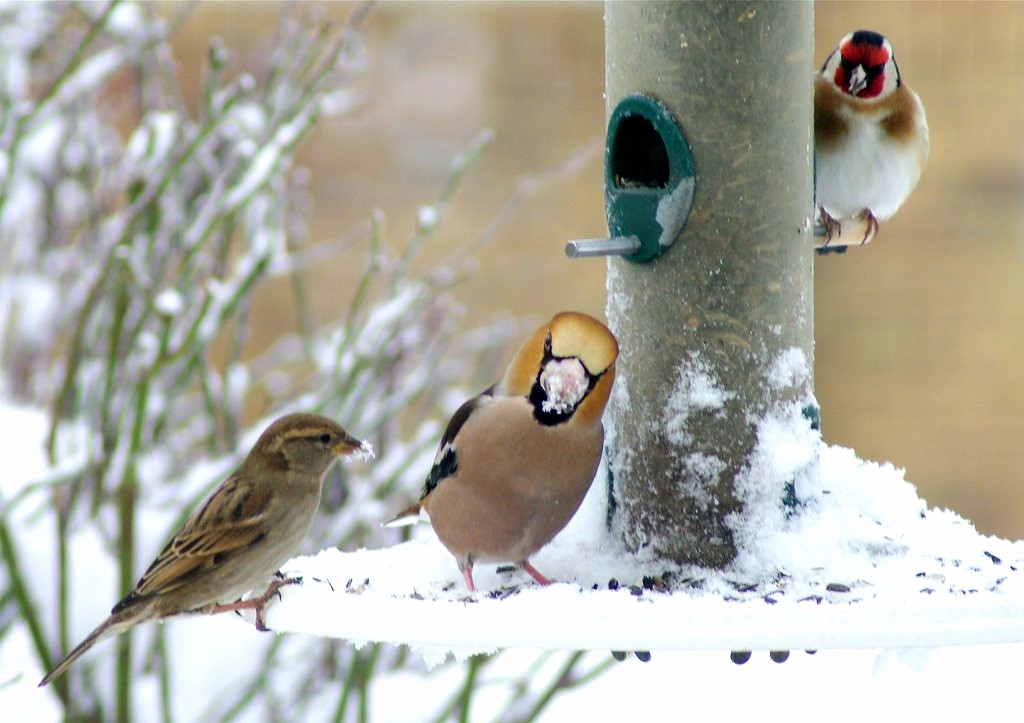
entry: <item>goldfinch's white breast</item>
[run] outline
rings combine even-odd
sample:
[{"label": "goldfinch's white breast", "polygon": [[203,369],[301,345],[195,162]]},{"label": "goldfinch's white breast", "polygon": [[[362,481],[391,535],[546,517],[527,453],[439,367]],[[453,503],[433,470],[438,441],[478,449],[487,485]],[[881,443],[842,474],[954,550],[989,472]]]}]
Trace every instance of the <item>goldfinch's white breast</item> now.
[{"label": "goldfinch's white breast", "polygon": [[[920,124],[921,138],[915,142],[890,138],[881,121],[888,109],[855,111],[844,104],[837,111],[847,123],[847,132],[837,145],[829,149],[817,147],[815,155],[816,202],[835,218],[849,218],[868,208],[880,221],[889,218],[899,209],[919,181],[927,152],[927,125]],[[921,105],[914,93],[914,103]]]}]

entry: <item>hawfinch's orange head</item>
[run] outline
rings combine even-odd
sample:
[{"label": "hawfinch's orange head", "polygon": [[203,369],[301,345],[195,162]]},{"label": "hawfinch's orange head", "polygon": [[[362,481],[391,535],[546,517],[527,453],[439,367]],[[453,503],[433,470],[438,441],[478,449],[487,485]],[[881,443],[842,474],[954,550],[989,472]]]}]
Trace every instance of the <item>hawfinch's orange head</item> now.
[{"label": "hawfinch's orange head", "polygon": [[576,312],[561,312],[537,329],[516,355],[495,390],[498,395],[527,397],[534,406],[534,416],[543,424],[554,425],[572,421],[576,424],[591,424],[599,421],[608,400],[614,379],[618,345],[614,336],[604,324],[588,315]]}]

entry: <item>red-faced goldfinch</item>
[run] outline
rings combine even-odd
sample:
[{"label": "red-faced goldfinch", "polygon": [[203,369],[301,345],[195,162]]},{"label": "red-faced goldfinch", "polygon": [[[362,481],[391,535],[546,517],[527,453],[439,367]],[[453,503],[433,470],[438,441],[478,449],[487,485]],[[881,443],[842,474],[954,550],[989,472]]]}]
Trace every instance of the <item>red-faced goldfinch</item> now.
[{"label": "red-faced goldfinch", "polygon": [[917,184],[928,156],[929,136],[924,108],[917,94],[901,81],[892,46],[882,35],[871,31],[859,30],[845,36],[825,62],[814,83],[814,99],[816,202],[821,210],[821,219],[826,228],[826,246],[835,236],[841,236],[841,221],[851,219],[863,223],[867,228],[859,243],[867,243],[879,229],[879,220],[886,220],[896,212]]},{"label": "red-faced goldfinch", "polygon": [[357,454],[372,455],[372,449],[324,416],[299,413],[280,417],[266,429],[239,468],[186,520],[129,593],[113,607],[110,616],[63,659],[39,684],[45,685],[63,673],[79,657],[99,641],[121,633],[142,622],[187,614],[206,614],[255,608],[257,629],[264,630],[262,610],[281,587],[301,581],[297,578],[274,577],[265,593],[258,597],[240,600],[240,596],[266,583],[296,552],[310,528],[320,501],[322,484],[329,467],[337,458]]},{"label": "red-faced goldfinch", "polygon": [[475,590],[472,572],[475,563],[514,563],[543,585],[551,582],[531,565],[528,559],[561,531],[578,509],[595,476],[603,449],[602,416],[613,384],[619,344],[606,326],[588,315],[563,311],[539,328],[518,352],[499,382],[458,408],[448,424],[418,502],[387,524],[406,524],[426,512],[440,541],[454,556],[470,591]]}]

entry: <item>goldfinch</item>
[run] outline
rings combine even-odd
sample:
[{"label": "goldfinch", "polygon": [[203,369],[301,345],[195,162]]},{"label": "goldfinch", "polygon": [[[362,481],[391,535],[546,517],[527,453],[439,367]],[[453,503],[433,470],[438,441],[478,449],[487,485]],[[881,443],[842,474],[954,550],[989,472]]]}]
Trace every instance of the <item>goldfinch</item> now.
[{"label": "goldfinch", "polygon": [[556,536],[575,514],[593,480],[602,454],[604,433],[601,420],[614,380],[618,343],[606,325],[583,313],[561,312],[537,329],[515,356],[500,381],[459,408],[448,423],[418,502],[385,524],[408,524],[425,512],[442,544],[452,553],[470,591],[476,590],[472,574],[474,563],[513,563],[543,586],[551,581],[532,566],[528,559]]},{"label": "goldfinch", "polygon": [[115,636],[142,622],[184,614],[207,614],[255,608],[257,628],[264,631],[262,608],[282,586],[301,581],[277,575],[263,595],[242,601],[239,597],[269,580],[296,552],[310,528],[319,504],[323,480],[334,459],[358,452],[373,454],[369,445],[356,439],[327,417],[311,414],[289,414],[273,422],[262,434],[241,466],[186,520],[127,596],[114,606],[109,617],[64,658],[38,685],[45,685],[63,673],[79,657],[102,639]]},{"label": "goldfinch", "polygon": [[891,44],[881,35],[873,31],[859,30],[845,36],[825,62],[814,84],[815,169],[816,202],[826,231],[825,247],[836,237],[841,237],[843,220],[856,220],[867,228],[859,242],[866,243],[877,233],[880,220],[886,220],[897,211],[918,183],[929,153],[929,134],[924,108],[917,94],[902,82]]}]

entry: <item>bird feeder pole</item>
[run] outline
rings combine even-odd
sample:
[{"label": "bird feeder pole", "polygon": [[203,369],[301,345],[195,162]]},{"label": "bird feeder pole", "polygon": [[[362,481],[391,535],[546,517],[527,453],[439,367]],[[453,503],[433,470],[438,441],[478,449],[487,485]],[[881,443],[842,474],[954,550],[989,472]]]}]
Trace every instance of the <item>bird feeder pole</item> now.
[{"label": "bird feeder pole", "polygon": [[[771,369],[783,353],[794,348],[802,352],[808,370],[813,368],[812,105],[813,3],[606,2],[606,112],[611,124],[627,99],[655,99],[676,121],[693,156],[692,206],[680,234],[676,225],[650,258],[609,257],[607,317],[621,347],[615,396],[608,414],[609,522],[633,550],[648,549],[669,560],[713,566],[725,565],[736,555],[729,518],[744,511],[733,482],[749,465],[756,445],[757,421],[777,405],[813,397],[810,372],[794,386],[768,384]],[[658,170],[657,154],[674,153],[668,140],[662,146],[642,123],[619,127],[619,149],[610,132],[606,166],[624,162],[624,172],[606,168],[606,191],[625,195],[642,192],[644,186],[664,186],[669,173]],[[712,404],[688,406],[686,395],[709,383]],[[685,431],[680,432],[679,410],[685,415]],[[621,238],[625,230],[616,228],[609,235]]]}]

